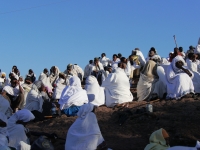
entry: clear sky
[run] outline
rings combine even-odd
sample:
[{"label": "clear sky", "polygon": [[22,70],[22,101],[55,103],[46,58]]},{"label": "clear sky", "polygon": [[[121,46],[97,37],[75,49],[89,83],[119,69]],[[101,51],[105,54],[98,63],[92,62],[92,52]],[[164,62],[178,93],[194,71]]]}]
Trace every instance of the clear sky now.
[{"label": "clear sky", "polygon": [[172,35],[176,35],[178,46],[182,46],[185,52],[190,45],[196,46],[200,33],[200,0],[62,0],[64,1],[56,0],[16,0],[2,0],[0,3],[0,44],[1,58],[0,69],[8,74],[10,72],[13,65],[17,65],[23,77],[31,67],[38,77],[44,68],[49,68],[54,65],[58,66],[64,72],[68,63],[76,63],[83,68],[86,66],[89,60],[100,56],[102,52],[106,53],[107,57],[112,58],[113,53],[122,53],[122,55],[128,57],[131,53],[132,48],[139,47],[146,57],[150,47],[154,46],[157,50],[158,54],[163,57],[167,57],[169,52],[172,51],[175,46]]}]

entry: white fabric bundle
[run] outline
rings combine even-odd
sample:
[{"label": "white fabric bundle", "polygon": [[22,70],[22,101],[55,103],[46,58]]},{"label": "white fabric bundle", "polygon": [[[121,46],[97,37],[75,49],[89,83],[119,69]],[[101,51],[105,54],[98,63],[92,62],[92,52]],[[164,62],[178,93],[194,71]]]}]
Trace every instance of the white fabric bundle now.
[{"label": "white fabric bundle", "polygon": [[97,106],[101,106],[101,105],[105,104],[105,99],[104,88],[99,86],[97,79],[93,76],[91,75],[89,76],[88,76],[85,82],[86,82],[85,86],[85,90],[87,91],[88,98],[90,103],[91,103]]},{"label": "white fabric bundle", "polygon": [[19,86],[17,86],[14,88],[9,85],[5,86],[3,89],[3,91],[7,91],[5,92],[13,96],[18,96],[19,94]]},{"label": "white fabric bundle", "polygon": [[88,103],[88,99],[86,91],[82,89],[80,79],[76,76],[74,76],[69,79],[69,86],[65,87],[64,90],[63,90],[59,101],[60,107],[61,110],[66,109],[73,105],[77,106],[81,106],[85,103]]},{"label": "white fabric bundle", "polygon": [[20,120],[24,122],[28,122],[34,119],[35,118],[33,114],[28,110],[27,109],[23,109],[16,112],[16,113],[11,116],[8,120],[8,126],[9,140],[10,138],[9,142],[9,146],[17,148],[19,146],[20,142],[21,141],[26,142],[24,143],[29,144],[29,141],[26,135],[26,129],[23,125],[19,124],[16,124],[17,121]]},{"label": "white fabric bundle", "polygon": [[115,72],[108,75],[108,76],[102,84],[102,87],[105,87],[106,102],[106,106],[109,107],[113,107],[117,104],[119,104],[132,101],[133,100],[133,96],[130,91],[130,87],[129,80],[125,73],[121,68],[117,68]]},{"label": "white fabric bundle", "polygon": [[78,117],[74,123],[71,126],[68,131],[65,146],[65,150],[80,150],[78,149],[85,150],[95,150],[99,144],[101,144],[104,140],[101,134],[101,132],[97,121],[96,116],[92,111],[94,107],[94,105],[90,103],[83,105],[80,109],[78,113],[77,112]]},{"label": "white fabric bundle", "polygon": [[176,67],[176,62],[181,61],[185,64],[185,62],[181,56],[176,56],[173,60],[171,64],[168,66],[166,74],[167,78],[167,97],[172,98],[179,99],[183,96],[192,92],[193,94],[194,92],[194,86],[191,78],[194,76],[191,71],[190,71],[193,76],[191,77],[180,69]]},{"label": "white fabric bundle", "polygon": [[13,110],[11,109],[9,101],[6,99],[1,95],[0,96],[0,105],[1,103],[0,108],[0,112],[1,112],[7,116],[8,117],[10,117],[12,114]]}]

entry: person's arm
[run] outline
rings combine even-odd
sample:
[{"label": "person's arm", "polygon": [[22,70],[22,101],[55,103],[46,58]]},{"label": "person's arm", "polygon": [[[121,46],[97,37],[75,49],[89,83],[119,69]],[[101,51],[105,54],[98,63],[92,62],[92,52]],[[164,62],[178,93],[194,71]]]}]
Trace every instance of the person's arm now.
[{"label": "person's arm", "polygon": [[22,95],[24,92],[24,91],[19,82],[18,80],[19,91]]},{"label": "person's arm", "polygon": [[182,70],[191,77],[192,77],[192,75],[189,70],[182,67],[181,68]]}]

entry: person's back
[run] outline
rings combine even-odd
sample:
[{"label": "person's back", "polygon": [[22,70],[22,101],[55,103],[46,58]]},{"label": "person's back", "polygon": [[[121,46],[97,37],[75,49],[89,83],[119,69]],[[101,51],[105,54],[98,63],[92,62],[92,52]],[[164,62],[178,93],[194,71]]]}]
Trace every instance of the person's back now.
[{"label": "person's back", "polygon": [[108,76],[102,84],[102,87],[105,87],[106,101],[107,108],[108,107],[112,107],[116,105],[117,104],[119,104],[132,101],[133,99],[133,97],[130,91],[130,87],[129,80],[125,73],[121,68],[117,68],[114,73],[109,74]]}]

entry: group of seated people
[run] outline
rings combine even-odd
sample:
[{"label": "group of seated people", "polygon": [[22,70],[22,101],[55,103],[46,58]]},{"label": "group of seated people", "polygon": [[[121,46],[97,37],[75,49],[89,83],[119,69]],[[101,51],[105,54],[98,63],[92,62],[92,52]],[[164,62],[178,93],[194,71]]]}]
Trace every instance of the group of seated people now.
[{"label": "group of seated people", "polygon": [[[96,106],[106,105],[108,107],[114,107],[119,104],[127,103],[133,101],[133,96],[130,91],[131,81],[137,78],[139,79],[137,86],[137,101],[152,100],[157,98],[174,99],[180,99],[184,97],[194,96],[194,94],[200,95],[200,74],[199,69],[200,64],[198,52],[193,49],[187,53],[183,53],[182,48],[174,48],[174,52],[170,54],[170,58],[161,58],[157,53],[156,49],[153,46],[149,51],[147,59],[145,59],[141,51],[137,48],[135,48],[127,59],[120,54],[114,54],[112,60],[106,58],[106,54],[103,52],[100,58],[97,57],[90,61],[83,71],[77,64],[69,64],[64,72],[61,72],[57,66],[51,66],[50,73],[46,67],[36,81],[36,76],[31,68],[23,81],[17,66],[14,65],[8,79],[3,71],[0,75],[0,86],[1,90],[0,101],[1,101],[0,110],[3,116],[1,120],[6,127],[9,133],[9,138],[13,138],[15,140],[9,141],[2,146],[10,146],[17,149],[19,146],[24,145],[30,147],[26,133],[26,129],[17,124],[24,125],[24,124],[35,118],[35,110],[43,115],[45,103],[51,104],[56,103],[62,113],[68,116],[78,116],[77,120],[73,124],[68,131],[65,149],[79,149],[79,147],[86,147],[83,149],[89,149],[104,148],[106,145],[99,128],[96,118],[94,114]],[[17,134],[22,130],[24,130],[22,138],[23,139],[17,138]],[[82,139],[77,140],[77,134],[83,134]],[[7,120],[3,121],[4,118],[9,118],[7,124]],[[84,83],[84,88],[82,87],[82,83]],[[75,132],[79,129],[79,133]],[[92,126],[90,122],[93,122]]]}]

